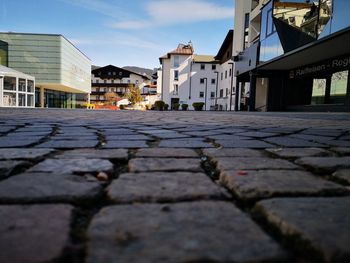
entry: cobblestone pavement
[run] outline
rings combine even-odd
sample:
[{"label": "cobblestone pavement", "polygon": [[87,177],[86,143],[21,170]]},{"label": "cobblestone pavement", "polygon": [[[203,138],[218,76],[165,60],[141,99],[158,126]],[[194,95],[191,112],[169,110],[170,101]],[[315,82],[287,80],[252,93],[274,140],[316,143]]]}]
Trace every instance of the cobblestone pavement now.
[{"label": "cobblestone pavement", "polygon": [[187,112],[153,112],[62,110],[43,109],[19,110],[0,109],[0,262],[147,262],[350,262],[350,114]]}]

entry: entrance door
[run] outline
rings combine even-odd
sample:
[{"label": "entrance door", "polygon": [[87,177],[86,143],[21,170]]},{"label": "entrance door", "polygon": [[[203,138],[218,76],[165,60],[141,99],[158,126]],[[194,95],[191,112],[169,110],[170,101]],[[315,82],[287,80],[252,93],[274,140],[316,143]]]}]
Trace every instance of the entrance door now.
[{"label": "entrance door", "polygon": [[174,104],[179,104],[179,98],[172,98],[171,101],[171,107],[172,111],[174,108]]}]

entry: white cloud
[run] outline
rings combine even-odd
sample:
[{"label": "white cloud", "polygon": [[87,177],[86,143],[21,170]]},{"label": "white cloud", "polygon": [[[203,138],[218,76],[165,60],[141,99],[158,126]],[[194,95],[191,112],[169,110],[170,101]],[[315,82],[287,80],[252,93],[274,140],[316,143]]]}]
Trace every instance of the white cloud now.
[{"label": "white cloud", "polygon": [[216,20],[220,20],[234,17],[234,9],[209,2],[205,0],[164,0],[162,1],[153,1],[148,4],[146,10],[149,18],[147,21],[143,20],[133,20],[118,22],[112,25],[114,28],[127,29],[142,29],[148,27],[158,27],[192,22],[196,22]]}]

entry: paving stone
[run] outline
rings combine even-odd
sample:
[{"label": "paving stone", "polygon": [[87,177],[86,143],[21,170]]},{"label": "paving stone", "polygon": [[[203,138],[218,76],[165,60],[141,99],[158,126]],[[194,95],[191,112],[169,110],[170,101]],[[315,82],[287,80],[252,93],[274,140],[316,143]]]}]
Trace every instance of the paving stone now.
[{"label": "paving stone", "polygon": [[24,148],[1,148],[0,151],[0,159],[6,160],[17,159],[21,159],[32,160],[40,158],[54,151],[52,150],[54,149],[46,149],[28,148],[22,149]]},{"label": "paving stone", "polygon": [[140,135],[136,132],[128,129],[105,129],[107,130],[102,130],[102,133],[108,136],[125,135]]},{"label": "paving stone", "polygon": [[63,149],[82,148],[92,148],[96,146],[97,146],[98,142],[97,140],[51,140],[49,141],[36,146],[38,148],[50,148]]},{"label": "paving stone", "polygon": [[0,245],[1,249],[0,258],[0,262],[23,263],[51,262],[61,256],[64,249],[69,239],[70,223],[73,207],[69,205],[59,205],[43,205],[21,206],[17,205],[5,206],[0,206]]},{"label": "paving stone", "polygon": [[321,136],[337,137],[344,133],[343,132],[342,130],[328,129],[309,129],[302,131],[303,134],[307,134]]},{"label": "paving stone", "polygon": [[57,174],[83,173],[96,172],[111,172],[113,169],[113,165],[110,161],[106,160],[96,159],[46,159],[46,160],[36,165],[28,170],[28,172],[45,172]]},{"label": "paving stone", "polygon": [[350,168],[350,157],[304,157],[297,160],[296,161],[297,164],[309,167],[317,171],[334,171],[335,169],[344,168]]},{"label": "paving stone", "polygon": [[300,130],[300,128],[298,127],[267,127],[269,128],[264,128],[259,131],[261,132],[270,133],[287,134],[294,133]]},{"label": "paving stone", "polygon": [[348,183],[346,184],[350,184],[350,169],[344,169],[336,171],[333,175],[333,177],[339,180]]},{"label": "paving stone", "polygon": [[332,155],[332,153],[324,149],[316,148],[273,148],[269,149],[266,149],[266,151],[275,155],[279,157],[286,158],[298,158],[302,157],[319,156],[328,156]]},{"label": "paving stone", "polygon": [[26,173],[14,176],[6,180],[0,182],[0,203],[30,203],[73,202],[71,203],[87,202],[92,200],[101,194],[102,187],[98,181],[93,182],[88,180],[83,176],[70,175],[34,173]]},{"label": "paving stone", "polygon": [[259,138],[265,138],[275,136],[279,135],[277,133],[273,133],[259,132],[260,131],[255,132],[251,131],[251,132],[244,131],[246,132],[235,134],[238,136],[248,137]]},{"label": "paving stone", "polygon": [[265,138],[264,141],[286,147],[325,147],[324,145],[317,143],[309,141],[291,137],[273,137],[271,138]]},{"label": "paving stone", "polygon": [[344,140],[330,140],[326,142],[328,145],[342,147],[350,147],[350,141]]},{"label": "paving stone", "polygon": [[214,158],[212,157],[263,157],[263,153],[260,151],[251,149],[241,148],[223,148],[219,149],[215,148],[216,149],[204,149],[203,152],[204,155]]},{"label": "paving stone", "polygon": [[147,141],[138,141],[135,140],[131,141],[108,141],[105,145],[104,143],[103,148],[109,149],[122,148],[132,149],[135,148],[147,148],[149,147],[146,142]]},{"label": "paving stone", "polygon": [[319,136],[315,135],[297,134],[293,134],[288,136],[291,137],[296,138],[309,141],[323,144],[327,144],[332,138],[331,137]]},{"label": "paving stone", "polygon": [[34,144],[39,142],[42,138],[43,137],[38,137],[30,136],[32,137],[22,138],[16,138],[0,137],[0,148],[23,147],[26,147]]},{"label": "paving stone", "polygon": [[[350,216],[350,197],[338,197],[336,198],[289,198],[265,200],[258,203],[256,209],[272,224],[279,229],[280,232],[287,236],[291,236],[301,253],[307,254],[310,252],[309,247],[314,251],[316,251],[322,255],[325,262],[350,262]],[[322,261],[320,258],[318,262]]]},{"label": "paving stone", "polygon": [[107,192],[109,199],[117,203],[148,202],[169,202],[202,199],[217,199],[223,197],[222,192],[218,186],[214,183],[203,173],[198,173],[178,172],[174,173],[164,172],[155,172],[151,173],[140,173],[136,174],[132,173],[120,175],[118,179],[113,181],[109,187]]},{"label": "paving stone", "polygon": [[128,150],[124,149],[76,149],[78,150],[73,150],[65,151],[59,155],[55,156],[55,158],[62,159],[71,159],[69,158],[81,159],[128,159]]},{"label": "paving stone", "polygon": [[153,159],[145,158],[137,158],[129,161],[129,172],[139,172],[162,171],[187,171],[198,172],[202,171],[201,167],[201,163],[199,159],[186,159],[164,158]]},{"label": "paving stone", "polygon": [[207,137],[214,140],[222,140],[235,141],[243,140],[247,140],[251,139],[243,136],[239,136],[235,134],[220,134],[218,135],[210,135],[205,137]]},{"label": "paving stone", "polygon": [[342,155],[350,155],[350,147],[335,147],[330,150],[332,150],[336,152],[341,154]]},{"label": "paving stone", "polygon": [[190,139],[186,140],[162,140],[159,145],[159,147],[164,148],[212,148],[214,147],[212,144],[198,140]]},{"label": "paving stone", "polygon": [[190,136],[188,135],[172,132],[167,132],[169,133],[157,133],[152,136],[154,136],[161,139],[171,139],[186,138],[190,138]]},{"label": "paving stone", "polygon": [[262,141],[256,140],[216,140],[216,143],[220,144],[222,147],[227,148],[248,148],[263,149],[272,147],[274,146],[270,144]]},{"label": "paving stone", "polygon": [[14,129],[15,129],[15,126],[5,126],[1,125],[0,128],[0,133],[5,133],[9,132]]},{"label": "paving stone", "polygon": [[144,135],[138,134],[136,135],[110,135],[106,136],[107,141],[130,141],[135,140],[139,141],[146,140],[151,140],[153,139],[149,137]]},{"label": "paving stone", "polygon": [[104,208],[94,217],[88,231],[89,242],[87,252],[87,263],[112,262],[151,262],[155,263],[172,262],[271,262],[285,259],[285,255],[282,249],[268,236],[248,217],[230,203],[202,201],[167,205],[155,204],[121,205]]},{"label": "paving stone", "polygon": [[350,193],[347,189],[336,184],[316,177],[309,173],[302,171],[280,170],[261,170],[259,171],[247,171],[243,175],[241,171],[228,171],[220,174],[220,182],[226,187],[236,194],[240,199],[251,200],[281,196],[309,196],[336,195]]},{"label": "paving stone", "polygon": [[298,166],[292,163],[285,160],[279,159],[266,158],[258,157],[214,157],[213,161],[217,166],[220,171],[239,170],[258,170],[265,169],[269,170],[288,169],[298,169]]},{"label": "paving stone", "polygon": [[145,149],[141,149],[137,151],[136,156],[137,157],[150,157],[167,158],[171,157],[176,158],[189,158],[193,157],[194,158],[199,157],[197,153],[193,150],[191,149],[171,148],[147,148]]},{"label": "paving stone", "polygon": [[202,137],[206,137],[208,136],[222,134],[226,132],[224,131],[225,132],[218,130],[211,130],[209,131],[199,131],[185,132],[184,134],[192,136]]},{"label": "paving stone", "polygon": [[57,141],[86,141],[98,141],[98,137],[95,135],[91,136],[79,135],[74,136],[66,135],[68,136],[64,135],[65,136],[59,135],[61,136],[56,136],[50,137],[50,140]]},{"label": "paving stone", "polygon": [[18,168],[26,166],[30,165],[28,164],[30,163],[23,161],[17,161],[8,160],[4,161],[0,161],[0,180],[1,178],[5,178],[7,177],[14,171]]}]

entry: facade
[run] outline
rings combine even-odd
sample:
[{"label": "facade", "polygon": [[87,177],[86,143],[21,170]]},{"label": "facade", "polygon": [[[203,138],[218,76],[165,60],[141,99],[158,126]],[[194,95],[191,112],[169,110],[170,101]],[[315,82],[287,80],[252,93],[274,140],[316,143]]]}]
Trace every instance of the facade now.
[{"label": "facade", "polygon": [[[36,80],[35,93],[35,102],[36,106],[47,107],[70,108],[75,108],[80,97],[85,101],[91,91],[91,61],[69,41],[61,35],[43,34],[11,33],[0,33],[0,55],[2,64],[6,65],[3,53],[7,49],[7,66],[24,73],[34,76]],[[8,45],[3,45],[4,41]]]},{"label": "facade", "polygon": [[28,107],[33,108],[35,105],[34,98],[35,100],[35,79],[34,77],[1,65],[0,66],[0,107]]},{"label": "facade", "polygon": [[173,109],[175,104],[188,104],[190,110],[193,109],[192,103],[196,102],[204,102],[204,110],[209,110],[213,107],[212,100],[216,96],[217,80],[217,74],[215,73],[219,64],[213,56],[201,55],[195,55],[192,43],[186,44],[188,45],[181,44],[174,50],[161,57],[160,60],[162,67],[158,74],[157,89],[161,94],[161,99]]},{"label": "facade", "polygon": [[350,8],[350,2],[346,0],[256,0],[236,0],[234,52],[233,57],[235,64],[236,85],[238,94],[236,108],[241,110],[246,106],[251,110],[277,111],[284,110],[339,111],[350,111],[350,83],[349,79],[350,59],[350,49],[347,44],[350,40],[350,18],[347,13]]},{"label": "facade", "polygon": [[111,92],[116,93],[121,99],[127,91],[128,87],[138,87],[143,84],[148,84],[149,80],[147,76],[143,75],[121,68],[111,65],[107,66],[93,69],[91,72],[91,83],[92,85],[90,98],[90,102],[94,104],[102,104],[107,103],[106,98],[106,93]]}]

